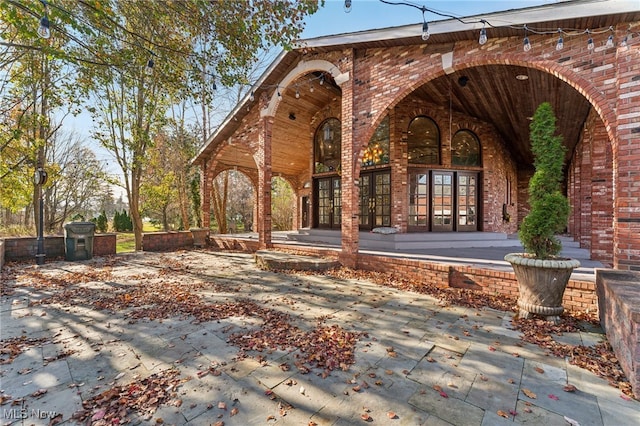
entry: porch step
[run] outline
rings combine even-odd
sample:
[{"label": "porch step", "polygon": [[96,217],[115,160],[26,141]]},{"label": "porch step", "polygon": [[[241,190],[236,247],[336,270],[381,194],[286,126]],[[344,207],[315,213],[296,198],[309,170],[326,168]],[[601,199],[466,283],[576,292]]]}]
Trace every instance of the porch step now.
[{"label": "porch step", "polygon": [[[381,234],[370,232],[359,232],[359,245],[362,250],[391,250],[395,251],[446,248],[470,248],[493,247],[520,247],[520,242],[504,233],[476,232],[448,232]],[[341,240],[340,231],[334,230],[303,229],[295,233],[288,234],[288,239],[309,244],[333,246],[341,246]]]},{"label": "porch step", "polygon": [[310,256],[298,255],[275,251],[267,250],[259,250],[255,253],[254,258],[259,268],[266,270],[282,270],[315,271],[322,271],[338,267],[340,266],[339,262],[335,260]]}]

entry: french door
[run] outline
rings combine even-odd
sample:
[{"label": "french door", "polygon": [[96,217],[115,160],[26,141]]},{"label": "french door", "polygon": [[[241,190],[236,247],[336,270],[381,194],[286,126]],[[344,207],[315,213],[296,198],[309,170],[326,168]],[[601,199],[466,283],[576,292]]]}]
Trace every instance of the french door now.
[{"label": "french door", "polygon": [[362,230],[370,230],[376,227],[386,227],[391,226],[391,172],[387,170],[360,174],[359,184],[360,199],[359,214],[359,228]]},{"label": "french door", "polygon": [[332,176],[315,179],[315,199],[318,207],[315,210],[314,220],[316,228],[335,229],[340,229],[341,221],[341,178],[338,176]]},{"label": "french door", "polygon": [[478,227],[477,219],[478,197],[478,173],[472,172],[428,170],[410,172],[409,179],[409,206],[408,227],[409,231],[426,232],[476,231]]}]

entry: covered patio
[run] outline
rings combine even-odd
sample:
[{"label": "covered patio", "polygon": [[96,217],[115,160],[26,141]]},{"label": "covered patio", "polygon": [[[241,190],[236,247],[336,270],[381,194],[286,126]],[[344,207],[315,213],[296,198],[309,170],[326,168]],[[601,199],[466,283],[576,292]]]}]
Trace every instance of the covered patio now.
[{"label": "covered patio", "polygon": [[[528,211],[527,186],[533,169],[527,129],[533,110],[542,102],[551,101],[566,149],[565,186],[573,212],[567,227],[568,241],[589,252],[588,259],[620,269],[639,269],[640,200],[635,189],[640,178],[634,168],[640,105],[634,68],[640,61],[639,45],[640,12],[633,1],[611,0],[576,4],[569,2],[471,17],[465,21],[447,20],[430,23],[431,37],[422,41],[420,24],[303,40],[293,50],[281,53],[193,160],[202,167],[202,206],[207,227],[211,209],[211,181],[220,173],[231,168],[245,174],[254,185],[257,202],[254,221],[258,248],[272,248],[277,242],[271,227],[271,178],[284,177],[296,194],[294,228],[316,240],[322,235],[330,239],[342,265],[357,266],[360,253],[375,247],[377,241],[394,239],[394,247],[425,249],[428,241],[441,235],[450,248],[465,248],[488,233],[507,243]],[[369,237],[376,228],[394,228],[396,235]],[[478,34],[488,21],[488,41],[479,44]],[[558,32],[563,36],[562,46],[558,47]]]}]

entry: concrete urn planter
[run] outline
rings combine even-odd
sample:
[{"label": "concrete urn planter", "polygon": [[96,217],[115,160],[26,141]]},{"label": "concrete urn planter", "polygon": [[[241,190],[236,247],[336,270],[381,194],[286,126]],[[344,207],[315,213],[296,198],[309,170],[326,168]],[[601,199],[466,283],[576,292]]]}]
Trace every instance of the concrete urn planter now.
[{"label": "concrete urn planter", "polygon": [[209,235],[209,229],[205,228],[193,228],[189,230],[192,234],[194,242],[194,247],[201,248],[207,246],[207,239]]},{"label": "concrete urn planter", "polygon": [[529,318],[531,313],[545,316],[548,322],[557,323],[561,321],[559,317],[564,310],[562,303],[564,292],[573,270],[580,266],[580,261],[572,259],[538,259],[525,253],[511,253],[506,255],[504,259],[512,265],[518,282],[519,290],[518,305],[520,318]]}]

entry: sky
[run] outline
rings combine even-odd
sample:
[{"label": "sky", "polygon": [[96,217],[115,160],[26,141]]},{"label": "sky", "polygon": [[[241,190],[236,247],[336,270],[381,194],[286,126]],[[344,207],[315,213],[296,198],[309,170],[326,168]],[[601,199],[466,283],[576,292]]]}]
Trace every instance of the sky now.
[{"label": "sky", "polygon": [[[422,23],[422,14],[420,10],[406,5],[392,5],[383,3],[378,0],[353,0],[351,12],[345,13],[343,0],[325,0],[325,5],[317,12],[306,19],[306,27],[302,38],[310,38],[359,31]],[[404,2],[426,7],[444,13],[458,17],[465,17],[479,14],[555,3],[559,0],[500,0],[496,1],[476,0],[457,0],[439,1],[417,0]],[[435,14],[426,13],[425,16],[428,22],[443,19]],[[403,3],[399,0],[388,0],[392,2]]]}]

